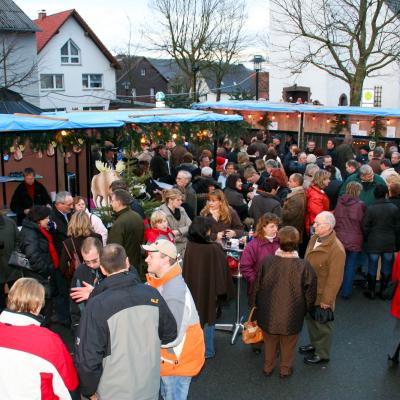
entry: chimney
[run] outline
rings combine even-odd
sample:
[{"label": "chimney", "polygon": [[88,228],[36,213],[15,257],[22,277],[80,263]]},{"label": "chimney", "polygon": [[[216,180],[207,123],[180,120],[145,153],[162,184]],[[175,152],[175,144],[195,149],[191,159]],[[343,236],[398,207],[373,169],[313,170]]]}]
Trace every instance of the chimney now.
[{"label": "chimney", "polygon": [[42,10],[40,11],[39,11],[38,15],[38,19],[40,20],[44,20],[42,19],[46,18],[46,10]]}]

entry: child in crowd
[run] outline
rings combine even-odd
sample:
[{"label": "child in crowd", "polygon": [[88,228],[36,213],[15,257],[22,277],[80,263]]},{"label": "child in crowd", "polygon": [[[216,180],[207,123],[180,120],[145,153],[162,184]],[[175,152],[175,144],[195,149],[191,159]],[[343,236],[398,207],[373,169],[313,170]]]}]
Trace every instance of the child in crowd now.
[{"label": "child in crowd", "polygon": [[168,226],[167,218],[164,212],[160,210],[157,210],[152,213],[150,220],[150,224],[151,228],[145,229],[145,242],[150,244],[154,242],[158,239],[168,240],[173,243],[175,243],[175,236],[172,231]]}]

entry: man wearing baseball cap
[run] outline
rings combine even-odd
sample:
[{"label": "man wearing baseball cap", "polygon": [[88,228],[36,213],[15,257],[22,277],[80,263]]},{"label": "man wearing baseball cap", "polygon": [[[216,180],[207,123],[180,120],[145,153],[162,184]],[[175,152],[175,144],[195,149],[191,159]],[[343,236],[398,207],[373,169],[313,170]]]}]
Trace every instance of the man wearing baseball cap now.
[{"label": "man wearing baseball cap", "polygon": [[178,330],[178,336],[174,341],[161,346],[161,395],[164,400],[183,400],[187,399],[191,378],[199,373],[204,363],[205,355],[204,335],[200,325],[199,317],[191,294],[182,276],[182,271],[177,261],[177,251],[175,245],[167,240],[157,240],[153,244],[141,246],[148,254],[145,261],[148,265],[147,283],[157,289],[162,295],[175,318]]}]

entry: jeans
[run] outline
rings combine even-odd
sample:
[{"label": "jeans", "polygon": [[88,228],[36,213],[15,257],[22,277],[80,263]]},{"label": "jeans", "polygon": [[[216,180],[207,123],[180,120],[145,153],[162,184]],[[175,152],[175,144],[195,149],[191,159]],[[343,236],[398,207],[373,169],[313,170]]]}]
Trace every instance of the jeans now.
[{"label": "jeans", "polygon": [[161,379],[160,389],[162,400],[186,400],[187,398],[190,385],[192,377],[184,376],[162,376]]},{"label": "jeans", "polygon": [[388,253],[368,253],[368,257],[369,261],[368,266],[368,274],[373,275],[371,276],[376,277],[377,274],[378,264],[379,257],[381,257],[381,273],[388,276],[391,275],[392,268],[394,257],[394,253],[390,252],[386,252]]},{"label": "jeans", "polygon": [[211,358],[215,356],[215,346],[214,342],[215,336],[215,325],[209,325],[205,324],[204,328],[205,344],[205,358]]},{"label": "jeans", "polygon": [[346,257],[345,268],[342,286],[341,293],[341,297],[348,297],[351,295],[353,283],[356,271],[357,263],[356,265],[357,258],[359,254],[358,252],[350,251],[346,251]]}]

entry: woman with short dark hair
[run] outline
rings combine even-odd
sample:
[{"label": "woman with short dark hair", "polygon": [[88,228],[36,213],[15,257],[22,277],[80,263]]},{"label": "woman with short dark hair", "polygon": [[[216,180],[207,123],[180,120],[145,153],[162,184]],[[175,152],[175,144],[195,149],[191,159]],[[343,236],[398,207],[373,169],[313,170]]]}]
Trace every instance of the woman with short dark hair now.
[{"label": "woman with short dark hair", "polygon": [[378,184],[374,190],[375,201],[371,205],[367,207],[363,221],[363,225],[364,237],[366,244],[368,256],[368,276],[367,274],[368,290],[363,294],[370,299],[375,299],[376,278],[379,258],[381,258],[380,296],[381,297],[391,278],[392,266],[394,259],[394,252],[398,250],[397,245],[396,238],[399,234],[400,220],[398,208],[386,198],[388,194],[388,190],[387,186]]},{"label": "woman with short dark hair", "polygon": [[226,199],[228,203],[238,214],[241,220],[244,221],[248,216],[248,207],[242,192],[243,184],[242,180],[239,174],[233,173],[227,177],[226,182],[226,186],[224,192]]},{"label": "woman with short dark hair", "polygon": [[54,269],[59,268],[59,258],[53,241],[53,237],[51,232],[52,226],[49,222],[50,208],[38,205],[31,208],[27,216],[23,221],[22,228],[20,234],[20,248],[22,253],[26,256],[29,261],[30,267],[30,271],[24,271],[24,276],[37,279],[46,289],[46,303],[42,312],[45,317],[45,325],[49,325],[51,310],[50,279]]},{"label": "woman with short dark hair", "polygon": [[298,336],[302,328],[305,315],[315,303],[317,292],[317,279],[314,270],[307,261],[300,259],[296,250],[299,242],[299,233],[296,228],[289,226],[280,229],[278,233],[280,247],[275,254],[265,258],[258,273],[253,294],[253,303],[256,307],[256,319],[263,332],[265,354],[263,371],[266,376],[270,376],[273,372],[278,354],[280,354],[280,378],[286,378],[293,374],[293,362]]}]

